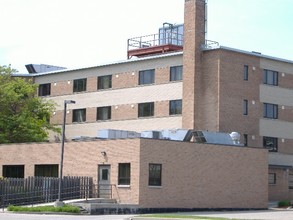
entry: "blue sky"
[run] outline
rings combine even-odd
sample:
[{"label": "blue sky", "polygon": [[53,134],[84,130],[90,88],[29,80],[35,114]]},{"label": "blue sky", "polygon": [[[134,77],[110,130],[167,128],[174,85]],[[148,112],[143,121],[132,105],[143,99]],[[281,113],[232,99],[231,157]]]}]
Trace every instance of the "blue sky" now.
[{"label": "blue sky", "polygon": [[[159,28],[165,22],[180,24],[183,23],[184,0],[115,0],[111,1],[93,0],[0,0],[0,25],[1,29],[0,40],[0,65],[10,64],[21,73],[26,73],[25,64],[33,63],[38,64],[42,63],[73,68],[92,66],[114,61],[126,59],[127,39],[133,37],[157,33]],[[218,41],[221,45],[249,51],[257,51],[267,55],[293,60],[293,0],[208,0],[208,39]]]}]

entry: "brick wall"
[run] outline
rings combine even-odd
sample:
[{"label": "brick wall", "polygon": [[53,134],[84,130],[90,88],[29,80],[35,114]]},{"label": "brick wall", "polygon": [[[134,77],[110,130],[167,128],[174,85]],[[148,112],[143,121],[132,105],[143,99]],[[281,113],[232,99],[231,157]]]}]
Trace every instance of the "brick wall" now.
[{"label": "brick wall", "polygon": [[293,147],[292,149],[293,144],[293,140],[291,139],[287,139],[279,138],[278,141],[278,152],[281,153],[293,154]]},{"label": "brick wall", "polygon": [[191,0],[185,1],[184,16],[184,30],[183,67],[184,65],[183,72],[184,72],[183,77],[183,128],[193,129],[194,128],[200,130],[200,114],[197,109],[201,104],[201,98],[203,89],[201,80],[203,76],[202,71],[202,56],[201,45],[205,43],[205,5],[204,1]]},{"label": "brick wall", "polygon": [[[219,97],[220,101],[219,106],[219,130],[222,132],[229,132],[236,131],[249,136],[249,146],[260,146],[259,127],[258,119],[262,116],[262,104],[259,99],[259,85],[262,79],[262,71],[259,66],[259,58],[231,51],[221,50],[220,65],[220,80]],[[243,101],[244,99],[248,101],[248,115],[243,115]],[[244,65],[247,65],[249,70],[248,77],[248,81],[243,80],[244,72]],[[255,137],[253,141],[252,135]]]},{"label": "brick wall", "polygon": [[138,85],[138,81],[139,75],[138,71],[130,71],[132,72],[122,73],[112,75],[112,88],[115,89],[122,88],[126,88],[133,87]]},{"label": "brick wall", "polygon": [[89,122],[96,122],[97,118],[97,109],[92,107],[91,108],[87,108],[86,111],[86,121]]},{"label": "brick wall", "polygon": [[167,67],[157,68],[156,71],[156,84],[168,83],[170,80],[170,68],[169,66]]},{"label": "brick wall", "polygon": [[138,117],[138,104],[134,103],[135,104],[118,105],[112,106],[112,116],[113,116],[111,120],[120,120],[133,119],[137,119]]},{"label": "brick wall", "polygon": [[[293,72],[289,74],[290,73],[284,73],[280,71],[279,72],[278,76],[279,81],[278,82],[280,87],[285,88],[292,89],[293,79]],[[293,67],[292,68],[293,70]]]},{"label": "brick wall", "polygon": [[51,83],[51,96],[65,95],[72,94],[73,92],[73,81],[71,80],[65,80],[67,81],[62,81]]},{"label": "brick wall", "polygon": [[91,77],[87,78],[87,92],[92,92],[97,91],[97,77]]},{"label": "brick wall", "polygon": [[[168,207],[195,208],[267,208],[268,194],[267,153],[264,149],[221,146],[204,144],[185,143],[171,142],[162,140],[158,141],[143,139],[141,142],[141,149],[140,182],[141,186],[140,191],[140,204],[144,207],[159,207],[164,208]],[[156,187],[152,186],[148,186],[148,167],[149,163],[162,164],[162,186]]]},{"label": "brick wall", "polygon": [[[139,71],[134,70],[129,72],[116,73],[112,75],[112,89],[120,89],[134,87],[139,86],[138,83],[139,75]],[[51,84],[51,97],[64,95],[73,94],[73,80],[67,80],[63,81],[60,81],[52,83]],[[160,84],[169,83],[170,81],[169,77],[170,69],[171,64],[170,66],[160,67],[155,69],[155,84]],[[98,75],[96,76],[87,77],[87,90],[84,92],[93,92],[97,91]],[[84,78],[84,76],[83,76],[79,78]]]},{"label": "brick wall", "polygon": [[[133,140],[114,140],[87,142],[66,142],[65,144],[63,176],[90,176],[94,178],[94,182],[97,183],[98,179],[98,165],[111,165],[111,176],[110,174],[111,183],[117,185],[113,190],[114,195],[119,194],[118,202],[133,204],[138,204],[139,192],[139,139]],[[0,145],[0,173],[2,176],[2,165],[25,165],[25,177],[34,176],[34,164],[60,164],[60,143],[47,143],[41,144],[35,143],[27,144],[22,144]],[[131,163],[131,187],[122,188],[118,186],[118,163]],[[107,157],[103,157],[101,153],[103,151],[107,152]],[[5,159],[3,156],[5,153]]]},{"label": "brick wall", "polygon": [[[92,176],[96,184],[98,180],[98,165],[111,165],[111,183],[116,185],[113,191],[114,196],[120,203],[137,204],[144,208],[158,208],[163,207],[176,208],[267,208],[267,151],[260,149],[235,147],[227,146],[207,145],[161,140],[135,139],[125,139],[123,140],[101,140],[81,142],[66,142],[64,157],[64,176]],[[0,145],[0,171],[2,175],[2,165],[25,165],[25,177],[34,176],[34,164],[60,164],[60,143],[28,143],[26,144],[18,144]],[[162,187],[148,187],[148,163],[162,163]],[[131,175],[130,186],[119,187],[118,182],[118,163],[131,163]],[[102,156],[101,151],[106,151],[106,157]]]},{"label": "brick wall", "polygon": [[290,198],[289,190],[288,185],[288,177],[289,171],[288,171],[285,169],[271,169],[273,168],[269,169],[269,173],[273,173],[276,174],[276,184],[270,184],[269,187],[269,201],[275,201],[288,200],[292,199],[292,197]]},{"label": "brick wall", "polygon": [[[111,121],[121,120],[138,119],[138,103],[131,103],[133,104],[115,105],[111,106]],[[154,102],[154,116],[150,116],[153,117],[169,117],[169,100],[163,100],[165,101],[160,101]],[[95,107],[88,107],[90,108],[86,108],[86,122],[96,122],[97,120],[96,121],[97,108]],[[61,111],[55,111],[55,114],[52,115],[51,122],[53,124],[62,124],[63,120],[63,110],[59,110]],[[71,123],[72,119],[72,110],[68,110],[66,121],[67,123]]]},{"label": "brick wall", "polygon": [[220,55],[220,51],[205,51],[203,55],[203,69],[202,86],[203,90],[201,94],[202,94],[201,105],[197,106],[196,111],[199,111],[200,116],[199,121],[200,125],[200,129],[205,130],[215,131],[219,131],[219,104],[220,102],[218,92],[219,94],[219,79],[220,75],[219,73]]},{"label": "brick wall", "polygon": [[168,117],[169,115],[169,101],[167,100],[163,101],[160,101],[155,103],[155,111],[154,113],[156,117]]}]

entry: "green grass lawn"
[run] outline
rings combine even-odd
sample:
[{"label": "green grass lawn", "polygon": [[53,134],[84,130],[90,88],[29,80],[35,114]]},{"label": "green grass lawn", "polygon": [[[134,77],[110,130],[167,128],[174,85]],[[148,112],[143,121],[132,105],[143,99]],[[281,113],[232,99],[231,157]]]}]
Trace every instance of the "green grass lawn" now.
[{"label": "green grass lawn", "polygon": [[12,206],[12,205],[7,208],[8,211],[21,212],[61,212],[76,213],[80,213],[80,209],[79,208],[75,206],[67,205],[66,204],[62,207],[47,206],[43,206],[30,207],[18,206]]}]

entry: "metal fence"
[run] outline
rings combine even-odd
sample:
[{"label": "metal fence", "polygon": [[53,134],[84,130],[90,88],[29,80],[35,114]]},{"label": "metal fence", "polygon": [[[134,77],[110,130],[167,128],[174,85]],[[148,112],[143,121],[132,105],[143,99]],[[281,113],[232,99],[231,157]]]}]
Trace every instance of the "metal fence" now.
[{"label": "metal fence", "polygon": [[[58,178],[44,177],[30,177],[25,179],[21,178],[6,178],[0,181],[0,207],[6,207],[9,205],[31,205],[39,203],[43,203],[52,202],[56,201],[58,197]],[[96,187],[93,183],[93,177],[63,177],[62,181],[61,200],[78,199],[82,199],[93,198],[97,197],[97,192]]]},{"label": "metal fence", "polygon": [[127,50],[129,51],[130,50],[144,48],[170,44],[173,45],[183,46],[183,34],[182,34],[175,32],[174,33],[170,32],[163,35],[161,34],[154,34],[137,37],[132,38],[128,39],[128,46]]}]

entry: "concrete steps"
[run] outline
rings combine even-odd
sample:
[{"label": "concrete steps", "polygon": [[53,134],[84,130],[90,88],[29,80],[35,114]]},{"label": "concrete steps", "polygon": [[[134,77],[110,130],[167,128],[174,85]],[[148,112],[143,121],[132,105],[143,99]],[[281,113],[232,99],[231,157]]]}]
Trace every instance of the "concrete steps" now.
[{"label": "concrete steps", "polygon": [[137,211],[138,205],[126,204],[118,204],[116,200],[114,199],[102,199],[98,198],[100,199],[93,199],[81,201],[74,202],[70,203],[72,205],[80,207],[80,208],[84,214],[96,214],[100,215],[115,214],[129,214],[135,212],[136,209]]}]

